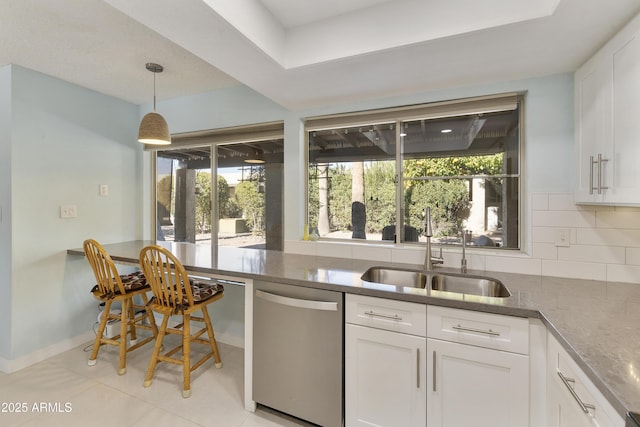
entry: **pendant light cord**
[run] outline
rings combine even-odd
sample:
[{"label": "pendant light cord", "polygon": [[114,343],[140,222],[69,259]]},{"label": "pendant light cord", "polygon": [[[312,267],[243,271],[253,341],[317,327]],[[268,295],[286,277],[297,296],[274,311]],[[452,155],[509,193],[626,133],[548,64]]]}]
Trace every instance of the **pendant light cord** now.
[{"label": "pendant light cord", "polygon": [[156,111],[156,73],[154,70],[153,74],[154,78],[153,79],[154,84],[153,89],[154,94],[153,109],[155,113]]}]

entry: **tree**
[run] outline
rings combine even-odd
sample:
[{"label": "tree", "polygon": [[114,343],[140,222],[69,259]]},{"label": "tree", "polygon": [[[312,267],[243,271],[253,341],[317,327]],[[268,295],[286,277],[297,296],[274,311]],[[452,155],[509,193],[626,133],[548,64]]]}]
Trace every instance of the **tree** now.
[{"label": "tree", "polygon": [[241,212],[237,204],[236,199],[232,197],[230,187],[224,177],[218,174],[217,185],[217,192],[218,212],[219,218],[235,218],[240,216]]},{"label": "tree", "polygon": [[330,225],[332,230],[350,230],[351,228],[352,180],[351,171],[347,169],[344,164],[335,164],[330,168],[329,175],[329,190],[330,194],[329,201],[329,207],[331,223]]},{"label": "tree", "polygon": [[[403,166],[405,179],[405,212],[408,221],[423,234],[425,225],[424,210],[428,205],[431,209],[432,223],[435,235],[443,236],[458,235],[462,232],[462,223],[468,217],[470,208],[468,181],[457,179],[445,179],[448,177],[498,174],[502,172],[503,155],[499,153],[493,155],[415,159],[405,161]],[[410,178],[425,177],[429,176],[444,177],[438,180],[416,180]]]},{"label": "tree", "polygon": [[365,175],[365,202],[367,210],[367,233],[381,233],[384,227],[388,225],[394,225],[396,221],[395,203],[395,193],[396,189],[395,178],[395,166],[393,161],[381,161],[368,164]]},{"label": "tree", "polygon": [[426,222],[425,215],[425,208],[430,206],[432,224],[434,236],[446,236],[459,235],[462,231],[462,221],[468,217],[470,205],[468,189],[464,181],[457,180],[439,181],[424,181],[414,182],[405,193],[405,203],[408,222],[418,230],[419,234],[424,234]]},{"label": "tree", "polygon": [[211,215],[212,211],[211,200],[211,173],[202,171],[196,171],[196,226],[199,233],[211,232]]},{"label": "tree", "polygon": [[251,229],[254,235],[262,233],[264,229],[265,203],[263,195],[258,190],[258,181],[243,181],[237,185],[235,195],[239,207],[242,211],[243,215],[247,222],[247,226]]}]

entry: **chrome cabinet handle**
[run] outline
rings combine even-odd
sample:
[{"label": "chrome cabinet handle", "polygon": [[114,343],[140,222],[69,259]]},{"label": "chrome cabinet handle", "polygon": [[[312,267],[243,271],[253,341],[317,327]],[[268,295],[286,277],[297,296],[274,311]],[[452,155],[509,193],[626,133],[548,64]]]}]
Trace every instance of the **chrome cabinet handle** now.
[{"label": "chrome cabinet handle", "polygon": [[372,317],[376,317],[380,318],[393,320],[397,321],[401,321],[403,317],[396,315],[398,314],[390,315],[389,315],[381,313],[377,313],[372,310],[370,310],[363,313],[366,315]]},{"label": "chrome cabinet handle", "polygon": [[485,330],[461,326],[459,323],[458,325],[454,325],[450,327],[453,329],[459,331],[477,333],[493,336],[500,336],[500,332],[493,331],[492,329]]},{"label": "chrome cabinet handle", "polygon": [[274,294],[260,290],[256,290],[255,293],[256,297],[274,303],[300,308],[329,311],[338,311],[338,302],[331,302],[308,300],[287,297]]},{"label": "chrome cabinet handle", "polygon": [[437,373],[436,364],[436,352],[434,349],[433,353],[432,372],[432,388],[433,392],[436,392],[436,386],[437,382],[436,377]]},{"label": "chrome cabinet handle", "polygon": [[420,386],[420,350],[418,347],[416,350],[416,359],[417,371],[416,382],[416,386],[419,390]]},{"label": "chrome cabinet handle", "polygon": [[592,196],[594,189],[598,189],[593,185],[594,181],[593,172],[593,167],[597,162],[594,161],[594,157],[590,155],[589,160],[589,194]]},{"label": "chrome cabinet handle", "polygon": [[579,405],[585,414],[589,414],[589,409],[595,410],[596,409],[595,405],[584,403],[581,399],[577,394],[573,387],[568,383],[576,381],[563,375],[561,371],[557,371],[558,376],[559,376],[564,384],[570,392],[573,397]]},{"label": "chrome cabinet handle", "polygon": [[608,189],[608,187],[604,187],[602,184],[602,163],[608,161],[608,159],[603,159],[601,154],[598,154],[598,194],[602,194],[602,190],[604,189]]},{"label": "chrome cabinet handle", "polygon": [[[590,156],[590,162],[589,185],[589,194],[592,195],[595,189],[598,194],[602,194],[602,190],[608,189],[608,187],[603,186],[602,167],[602,162],[608,162],[608,159],[602,158],[602,154],[599,153],[596,161],[593,156]],[[598,166],[597,167],[597,184],[598,185],[594,186],[594,172],[593,174],[594,165]]]}]

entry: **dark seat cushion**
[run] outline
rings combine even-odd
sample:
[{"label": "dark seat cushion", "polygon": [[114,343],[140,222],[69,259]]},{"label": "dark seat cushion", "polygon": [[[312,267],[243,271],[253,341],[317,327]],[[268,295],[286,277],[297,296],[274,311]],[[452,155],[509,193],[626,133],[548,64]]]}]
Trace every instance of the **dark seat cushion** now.
[{"label": "dark seat cushion", "polygon": [[[149,286],[144,275],[141,270],[133,273],[125,275],[120,275],[121,280],[124,286],[125,292],[135,291]],[[97,283],[91,290],[92,294],[100,290]],[[119,289],[115,286],[114,293],[119,294]]]},{"label": "dark seat cushion", "polygon": [[[218,283],[213,283],[201,282],[191,278],[189,279],[193,297],[194,303],[198,303],[206,300],[224,291],[223,285]],[[183,299],[182,304],[186,306],[188,302],[186,295],[183,294]]]}]

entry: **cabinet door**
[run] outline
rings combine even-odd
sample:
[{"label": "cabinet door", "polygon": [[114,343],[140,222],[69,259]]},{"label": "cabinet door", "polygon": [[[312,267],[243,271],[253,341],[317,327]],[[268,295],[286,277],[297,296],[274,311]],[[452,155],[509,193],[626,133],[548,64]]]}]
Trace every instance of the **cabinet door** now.
[{"label": "cabinet door", "polygon": [[428,387],[427,418],[429,427],[487,427],[508,427],[529,426],[529,360],[528,356],[433,339],[428,339],[427,358],[427,383]]},{"label": "cabinet door", "polygon": [[[640,133],[640,122],[637,118],[640,113],[640,100],[637,95],[640,90],[640,80],[637,76],[640,72],[640,17],[636,18],[622,30],[582,67],[575,73],[575,141],[578,177],[575,199],[578,203],[596,203],[619,205],[640,205],[640,172],[636,160],[640,155],[640,145],[637,138]],[[599,155],[603,161],[598,162]]]},{"label": "cabinet door", "polygon": [[603,187],[609,187],[611,179],[608,175],[611,170],[610,159],[611,133],[610,108],[608,107],[611,97],[611,76],[608,60],[601,55],[592,59],[575,73],[575,130],[578,182],[575,194],[575,201],[579,203],[600,203],[604,202],[607,190],[602,189],[598,190],[598,186]]},{"label": "cabinet door", "polygon": [[613,174],[611,191],[607,191],[607,196],[613,202],[623,204],[640,202],[640,168],[638,168],[638,160],[640,156],[640,102],[638,96],[640,92],[640,40],[640,36],[635,36],[629,39],[622,40],[613,53],[613,96],[612,103],[613,109],[611,117],[613,122],[611,139],[612,143],[612,157],[610,162]]},{"label": "cabinet door", "polygon": [[426,338],[355,325],[347,324],[345,328],[345,414],[346,426],[351,427],[359,426],[404,427],[424,427],[426,423],[426,394],[425,390],[426,376],[425,370]]},{"label": "cabinet door", "polygon": [[559,384],[554,379],[549,378],[547,393],[547,425],[550,427],[599,427],[594,418],[585,414],[567,392],[561,388]]},{"label": "cabinet door", "polygon": [[547,425],[554,427],[579,426],[620,427],[624,426],[624,421],[616,411],[554,337],[548,332],[547,351],[547,414],[548,420]]}]

